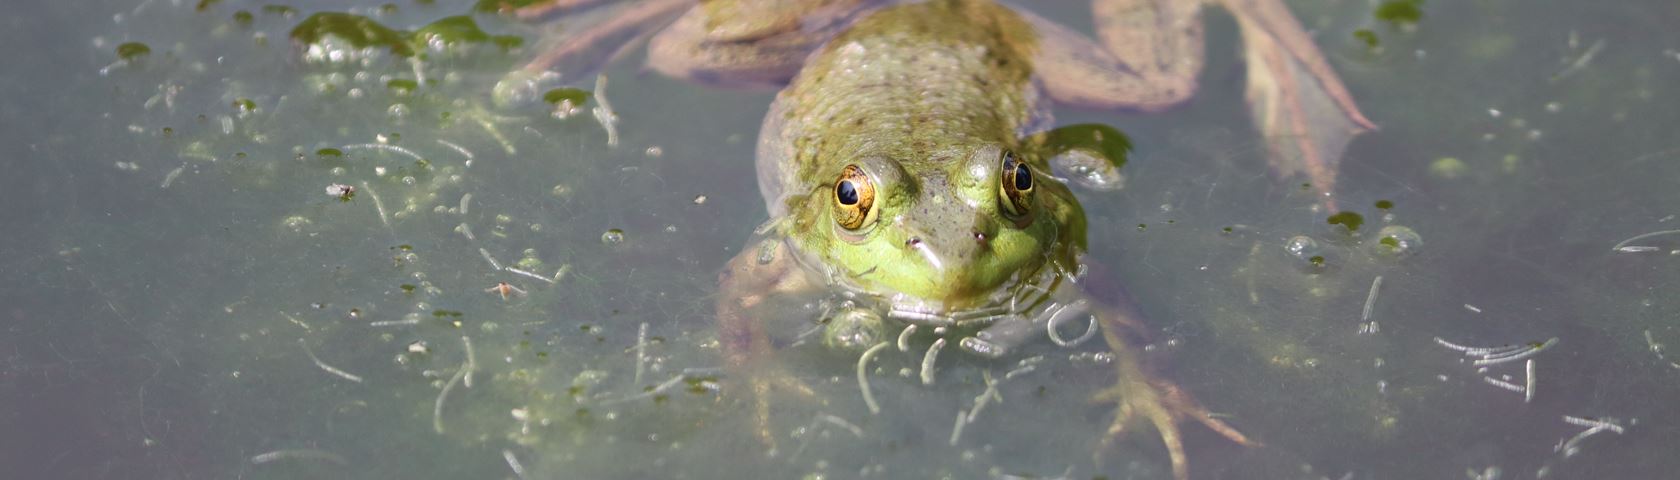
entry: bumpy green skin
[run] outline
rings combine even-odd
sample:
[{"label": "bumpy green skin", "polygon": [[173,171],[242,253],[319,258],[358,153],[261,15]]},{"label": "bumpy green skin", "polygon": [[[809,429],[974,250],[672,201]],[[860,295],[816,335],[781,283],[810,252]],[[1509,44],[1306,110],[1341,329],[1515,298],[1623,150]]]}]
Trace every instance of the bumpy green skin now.
[{"label": "bumpy green skin", "polygon": [[[947,310],[975,307],[995,300],[992,294],[1054,262],[1069,267],[1084,247],[1084,215],[1066,187],[1050,177],[1046,160],[1023,147],[1021,137],[1040,127],[1047,103],[1032,80],[1032,54],[1038,43],[1034,29],[1013,11],[989,2],[939,1],[890,7],[868,15],[807,59],[804,70],[778,96],[765,123],[758,155],[760,184],[772,216],[785,218],[781,233],[809,265],[832,269],[829,276],[858,290]],[[834,183],[847,165],[861,166],[876,183],[875,214],[865,226],[853,232],[839,226],[834,217]],[[1033,168],[1036,183],[1029,214],[1009,215],[1000,204],[1000,164],[1006,149]]]}]

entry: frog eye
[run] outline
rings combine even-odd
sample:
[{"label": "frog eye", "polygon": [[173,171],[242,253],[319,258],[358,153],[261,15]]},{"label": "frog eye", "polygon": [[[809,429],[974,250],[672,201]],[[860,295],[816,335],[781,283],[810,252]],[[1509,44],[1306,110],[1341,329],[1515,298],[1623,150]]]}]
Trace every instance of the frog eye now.
[{"label": "frog eye", "polygon": [[838,224],[848,230],[855,230],[863,227],[871,216],[876,191],[874,184],[866,172],[855,165],[847,165],[834,185],[834,214]]},{"label": "frog eye", "polygon": [[1011,215],[1018,216],[1023,216],[1030,213],[1032,195],[1035,185],[1035,179],[1031,169],[1027,164],[1018,161],[1015,155],[1007,151],[1003,154],[1000,178],[1001,185],[1000,191],[1000,203],[1004,210]]}]

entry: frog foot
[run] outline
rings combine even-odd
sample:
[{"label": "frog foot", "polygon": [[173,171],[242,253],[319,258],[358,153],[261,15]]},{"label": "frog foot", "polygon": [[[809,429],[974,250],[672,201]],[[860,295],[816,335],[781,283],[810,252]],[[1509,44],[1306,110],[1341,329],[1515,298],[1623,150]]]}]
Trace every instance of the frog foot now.
[{"label": "frog foot", "polygon": [[1215,418],[1190,395],[1173,383],[1149,375],[1140,370],[1131,355],[1122,353],[1119,360],[1119,380],[1115,385],[1095,394],[1090,401],[1116,404],[1116,412],[1094,455],[1095,462],[1101,464],[1101,453],[1112,447],[1135,417],[1141,416],[1153,425],[1167,449],[1174,478],[1184,480],[1188,478],[1186,457],[1178,423],[1191,418],[1239,445],[1257,446],[1258,442],[1251,441],[1243,434],[1224,422]]},{"label": "frog foot", "polygon": [[813,389],[802,380],[778,366],[762,365],[754,365],[742,370],[741,374],[744,378],[741,385],[750,396],[751,400],[753,431],[760,443],[773,455],[778,451],[778,444],[772,427],[771,408],[775,396],[790,393],[805,401],[800,403],[808,404],[814,401],[820,404],[826,404],[826,400],[819,397]]}]

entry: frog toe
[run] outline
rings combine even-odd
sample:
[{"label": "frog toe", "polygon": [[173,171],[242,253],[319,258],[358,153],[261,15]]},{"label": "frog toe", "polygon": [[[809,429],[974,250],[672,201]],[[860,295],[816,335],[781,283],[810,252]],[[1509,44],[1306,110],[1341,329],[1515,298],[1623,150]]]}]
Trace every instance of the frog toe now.
[{"label": "frog toe", "polygon": [[1247,446],[1258,445],[1232,426],[1218,419],[1191,396],[1176,385],[1144,374],[1128,361],[1121,361],[1121,379],[1117,384],[1094,395],[1091,401],[1116,404],[1114,417],[1100,442],[1095,458],[1100,465],[1101,453],[1109,449],[1123,435],[1135,416],[1142,416],[1154,427],[1168,453],[1174,478],[1180,480],[1188,479],[1188,464],[1179,423],[1192,419],[1237,444]]},{"label": "frog toe", "polygon": [[826,404],[807,383],[781,369],[772,367],[764,367],[756,371],[748,372],[744,387],[751,400],[753,433],[762,446],[770,452],[775,452],[778,448],[772,417],[772,405],[777,402],[777,397],[788,394],[796,396],[800,404],[809,404],[815,402],[819,404]]}]

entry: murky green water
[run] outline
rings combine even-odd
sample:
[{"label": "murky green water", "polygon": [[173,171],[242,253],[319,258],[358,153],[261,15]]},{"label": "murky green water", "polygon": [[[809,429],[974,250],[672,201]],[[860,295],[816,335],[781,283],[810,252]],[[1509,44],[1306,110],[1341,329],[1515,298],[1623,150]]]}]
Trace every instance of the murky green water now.
[{"label": "murky green water", "polygon": [[[712,89],[639,73],[639,52],[610,66],[605,94],[619,117],[616,148],[588,110],[561,120],[542,108],[502,109],[490,105],[490,86],[536,52],[542,27],[484,14],[471,17],[486,33],[522,39],[523,47],[468,39],[416,66],[389,53],[346,63],[315,61],[287,35],[312,13],[352,11],[406,31],[472,10],[465,2],[286,2],[287,10],[249,2],[141,1],[21,3],[5,21],[0,130],[5,172],[0,175],[0,462],[14,478],[486,478],[987,477],[1166,478],[1166,452],[1143,426],[1093,464],[1091,453],[1112,409],[1085,401],[1112,376],[1090,348],[1063,350],[1047,342],[997,363],[945,354],[932,387],[916,379],[923,352],[886,352],[870,369],[881,414],[869,415],[852,372],[857,358],[810,345],[787,348],[783,365],[815,387],[814,398],[789,397],[773,414],[779,446],[773,458],[751,434],[751,407],[722,380],[712,312],[716,273],[764,218],[749,158],[769,92]],[[1680,110],[1679,8],[1668,2],[1422,2],[1415,25],[1377,19],[1392,3],[1317,0],[1291,3],[1381,131],[1356,139],[1343,161],[1338,202],[1365,222],[1354,233],[1330,224],[1297,183],[1271,177],[1243,106],[1235,25],[1227,14],[1212,14],[1201,95],[1184,107],[1152,116],[1066,111],[1060,121],[1110,123],[1136,143],[1124,190],[1081,194],[1092,223],[1093,257],[1118,272],[1157,330],[1145,357],[1264,447],[1242,448],[1194,425],[1185,428],[1195,478],[1449,478],[1494,472],[1501,478],[1658,478],[1678,469],[1680,366],[1660,345],[1679,343],[1680,236],[1622,240],[1679,226]],[[1479,347],[1558,340],[1535,356],[1532,385],[1521,360],[1479,368],[1435,339]],[[1410,255],[1394,256],[1378,231],[1398,224],[1422,237]],[[1011,371],[978,417],[953,439],[953,420]],[[1285,250],[1293,237],[1311,237],[1321,268]],[[1083,7],[1069,3],[1044,12],[1078,26]],[[1566,416],[1615,422],[1562,448],[1593,425]],[[356,188],[348,200],[327,191],[333,184]]]}]

